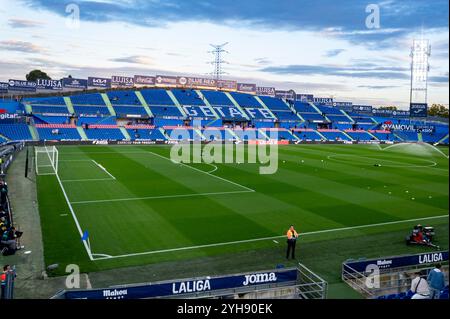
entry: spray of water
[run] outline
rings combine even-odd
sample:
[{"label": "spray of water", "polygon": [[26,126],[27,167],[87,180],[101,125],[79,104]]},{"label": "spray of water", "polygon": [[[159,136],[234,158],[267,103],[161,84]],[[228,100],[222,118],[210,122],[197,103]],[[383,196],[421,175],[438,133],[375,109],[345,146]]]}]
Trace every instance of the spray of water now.
[{"label": "spray of water", "polygon": [[430,157],[437,156],[443,156],[448,159],[450,157],[438,148],[436,146],[421,142],[417,142],[415,143],[401,143],[390,145],[384,148],[380,145],[376,144],[379,149],[383,151],[391,151],[405,154],[410,154],[416,156]]}]

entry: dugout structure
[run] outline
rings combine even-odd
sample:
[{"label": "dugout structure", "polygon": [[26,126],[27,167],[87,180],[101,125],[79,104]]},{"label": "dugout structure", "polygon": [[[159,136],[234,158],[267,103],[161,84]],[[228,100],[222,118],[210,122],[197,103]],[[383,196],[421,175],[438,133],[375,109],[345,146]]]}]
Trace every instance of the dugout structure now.
[{"label": "dugout structure", "polygon": [[99,289],[60,291],[52,299],[144,299],[157,298],[180,299],[326,299],[328,286],[327,282],[300,263],[296,268],[285,268],[220,276],[210,276],[131,285],[112,286],[107,288]]},{"label": "dugout structure", "polygon": [[411,282],[416,272],[421,271],[425,276],[434,268],[435,264],[440,263],[448,284],[448,263],[449,251],[435,251],[433,252],[411,255],[383,257],[376,259],[370,259],[348,260],[343,263],[341,276],[342,280],[364,297],[370,299],[385,295],[407,292],[411,286]]}]

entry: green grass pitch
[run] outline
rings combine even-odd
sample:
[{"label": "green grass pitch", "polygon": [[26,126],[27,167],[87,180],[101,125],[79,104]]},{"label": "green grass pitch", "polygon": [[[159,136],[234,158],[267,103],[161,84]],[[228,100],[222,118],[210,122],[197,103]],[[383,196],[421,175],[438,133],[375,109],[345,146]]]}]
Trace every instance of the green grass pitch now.
[{"label": "green grass pitch", "polygon": [[[279,169],[274,175],[259,175],[259,164],[175,164],[170,159],[170,146],[59,146],[59,176],[63,189],[55,175],[37,175],[38,197],[44,241],[45,264],[79,264],[83,272],[224,254],[233,258],[233,253],[262,249],[286,244],[282,237],[291,223],[307,238],[339,238],[350,233],[357,238],[375,232],[387,232],[396,227],[398,221],[426,218],[421,224],[431,223],[448,215],[448,158],[430,146],[420,145],[403,145],[391,147],[371,145],[293,145],[279,147]],[[81,240],[80,231],[89,231],[91,258]],[[403,225],[409,227],[417,222],[412,221]],[[441,152],[448,154],[448,148],[440,148]],[[68,205],[65,194],[72,207],[73,215]]]}]

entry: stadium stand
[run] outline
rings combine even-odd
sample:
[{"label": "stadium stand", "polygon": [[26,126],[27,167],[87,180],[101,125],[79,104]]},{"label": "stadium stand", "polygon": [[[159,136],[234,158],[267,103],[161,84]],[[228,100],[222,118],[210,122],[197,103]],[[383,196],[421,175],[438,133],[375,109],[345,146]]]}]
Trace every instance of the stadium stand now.
[{"label": "stadium stand", "polygon": [[370,130],[369,132],[377,138],[378,140],[383,141],[400,141],[400,139],[391,132],[390,131],[378,130]]},{"label": "stadium stand", "polygon": [[190,106],[199,105],[203,105],[202,106],[206,105],[202,99],[200,97],[195,90],[174,89],[172,91],[177,100],[179,101],[181,105],[192,105]]},{"label": "stadium stand", "polygon": [[367,132],[363,130],[345,130],[346,133],[353,139],[359,141],[367,141],[374,140],[373,136],[372,136]]},{"label": "stadium stand", "polygon": [[394,133],[396,135],[402,140],[408,142],[417,142],[418,140],[418,132],[404,131],[395,130]]},{"label": "stadium stand", "polygon": [[238,104],[242,107],[261,108],[262,108],[262,105],[256,100],[254,95],[252,95],[236,92],[230,92],[231,95]]},{"label": "stadium stand", "polygon": [[82,126],[86,124],[90,125],[93,124],[113,125],[117,124],[116,117],[112,116],[97,116],[93,115],[95,116],[79,116],[77,121],[77,125]]},{"label": "stadium stand", "polygon": [[89,140],[123,140],[126,138],[125,137],[120,130],[118,126],[114,125],[90,125],[88,129],[85,129],[85,132]]},{"label": "stadium stand", "polygon": [[67,124],[71,121],[70,120],[68,116],[50,116],[38,115],[34,114],[33,117],[35,123],[38,124]]},{"label": "stadium stand", "polygon": [[280,99],[266,96],[261,96],[260,98],[263,102],[269,109],[277,118],[280,121],[298,121],[299,119],[297,115],[293,112],[287,104]]},{"label": "stadium stand", "polygon": [[77,115],[111,115],[109,110],[106,105],[101,95],[97,93],[91,94],[84,94],[74,95],[70,97],[74,110]]},{"label": "stadium stand", "polygon": [[[382,295],[377,297],[377,299],[381,300],[390,299],[388,300],[397,299],[411,299],[414,294],[414,292],[410,290],[406,291],[408,292],[402,292],[394,294]],[[449,289],[448,284],[440,293],[440,299],[442,300],[446,299],[445,300],[449,299]]]},{"label": "stadium stand", "polygon": [[128,125],[124,127],[127,131],[129,135],[132,140],[159,140],[163,141],[167,139],[166,138],[160,130],[155,128],[154,126],[146,125]]},{"label": "stadium stand", "polygon": [[32,137],[28,127],[26,124],[3,124],[1,125],[0,126],[0,134],[8,138],[9,139],[17,141],[28,140],[32,140]]},{"label": "stadium stand", "polygon": [[[31,111],[25,123],[25,116],[19,121],[8,117],[2,120],[0,130],[0,142],[11,140],[30,140],[34,138],[44,140],[80,140],[83,127],[88,139],[106,139],[121,140],[129,137],[133,140],[164,140],[168,138],[162,131],[163,127],[169,135],[177,128],[190,126],[188,139],[205,139],[198,130],[210,127],[218,128],[218,132],[211,135],[214,140],[232,139],[237,138],[244,140],[251,138],[267,139],[267,133],[277,130],[279,140],[300,141],[358,141],[405,142],[448,143],[448,125],[444,123],[405,118],[385,117],[373,117],[355,112],[346,113],[340,109],[329,106],[298,101],[292,101],[266,96],[258,96],[236,92],[227,93],[211,90],[173,89],[143,89],[138,92],[133,90],[112,90],[105,93],[79,93],[66,97],[39,97],[23,98],[23,104],[15,101],[1,101],[1,107],[14,108],[19,115],[25,110]],[[74,114],[69,113],[73,106]],[[121,127],[125,125],[126,132]]]},{"label": "stadium stand", "polygon": [[40,140],[80,140],[81,138],[76,128],[76,126],[72,125],[66,125],[44,124],[36,124],[36,128],[39,135]]},{"label": "stadium stand", "polygon": [[306,141],[319,141],[323,140],[322,136],[316,131],[312,129],[292,129],[293,133],[299,140]]},{"label": "stadium stand", "polygon": [[341,131],[340,130],[332,129],[318,129],[320,130],[316,130],[322,134],[327,140],[332,141],[340,141],[338,140],[346,141],[350,141],[351,139]]},{"label": "stadium stand", "polygon": [[184,126],[186,127],[177,127],[167,126],[163,128],[166,134],[168,135],[170,140],[203,140],[203,137],[198,134],[196,130],[192,127]]}]

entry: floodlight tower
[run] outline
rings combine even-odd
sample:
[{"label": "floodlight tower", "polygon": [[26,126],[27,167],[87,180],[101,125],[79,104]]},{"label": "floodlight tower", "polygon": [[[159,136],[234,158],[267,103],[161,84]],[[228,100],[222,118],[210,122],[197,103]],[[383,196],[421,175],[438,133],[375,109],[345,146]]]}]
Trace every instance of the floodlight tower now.
[{"label": "floodlight tower", "polygon": [[215,45],[211,44],[209,45],[215,49],[211,51],[208,52],[214,55],[214,60],[209,63],[214,66],[214,70],[211,74],[216,81],[216,82],[222,79],[222,75],[227,74],[227,73],[223,71],[222,66],[224,64],[228,64],[228,62],[222,59],[223,52],[224,53],[229,53],[228,51],[223,48],[230,42],[227,42],[220,45]]},{"label": "floodlight tower", "polygon": [[431,54],[431,47],[428,40],[423,39],[423,37],[419,40],[413,40],[410,57],[411,57],[411,75],[410,98],[410,103],[427,103],[428,73],[430,68],[429,63],[429,58]]}]

